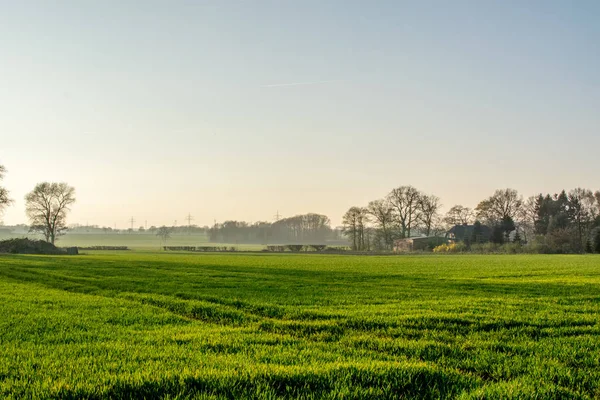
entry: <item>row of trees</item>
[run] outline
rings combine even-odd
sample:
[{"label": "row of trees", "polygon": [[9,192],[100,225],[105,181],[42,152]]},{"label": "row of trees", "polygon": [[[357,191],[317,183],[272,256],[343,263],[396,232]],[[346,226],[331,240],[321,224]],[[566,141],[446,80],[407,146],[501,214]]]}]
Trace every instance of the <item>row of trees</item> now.
[{"label": "row of trees", "polygon": [[[328,216],[312,213],[299,215],[274,222],[259,222],[252,224],[239,221],[228,221],[214,226],[208,230],[211,241],[229,243],[303,243],[316,244],[340,240],[340,232],[349,239],[353,250],[391,250],[395,240],[415,236],[441,235],[454,225],[474,225],[473,235],[463,239],[468,242],[479,241],[533,243],[545,246],[551,252],[565,252],[600,251],[600,191],[579,188],[554,194],[539,194],[525,199],[514,189],[496,190],[493,195],[483,200],[473,209],[460,205],[455,205],[442,217],[439,212],[442,205],[438,196],[424,193],[411,186],[399,186],[383,198],[369,202],[366,207],[352,207],[343,215],[343,231],[332,230]],[[66,218],[71,205],[75,202],[75,189],[65,183],[42,182],[25,196],[26,212],[30,222],[30,231],[39,232],[51,243],[67,229]],[[0,185],[0,213],[13,202],[5,188]],[[480,234],[483,224],[491,229],[490,237]],[[167,229],[151,227],[150,232],[159,234]],[[7,169],[0,165],[0,183],[5,175]]]},{"label": "row of trees", "polygon": [[[563,190],[557,194],[541,194],[524,199],[515,189],[496,190],[493,195],[479,202],[475,209],[456,204],[442,217],[439,212],[441,204],[437,196],[426,194],[411,186],[402,186],[391,191],[385,198],[372,201],[365,207],[351,207],[343,216],[344,232],[350,240],[354,250],[391,249],[395,240],[408,237],[438,235],[457,225],[475,225],[477,232],[463,240],[467,242],[476,241],[490,241],[501,244],[508,241],[523,243],[535,243],[546,246],[547,251],[562,252],[600,251],[600,195],[600,191],[593,192],[588,189],[577,188],[567,192]],[[484,224],[492,230],[489,237],[479,234]]]},{"label": "row of trees", "polygon": [[[594,251],[594,245],[600,229],[600,191],[593,192],[588,189],[576,188],[569,191],[563,190],[559,193],[553,194],[540,194],[523,199],[516,190],[508,189],[496,191],[493,196],[480,202],[475,210],[476,218],[493,227],[496,233],[499,229],[505,233],[504,240],[508,240],[508,231],[514,231],[513,241],[537,243],[546,246],[547,251],[558,252],[573,252]],[[492,233],[492,241],[502,240],[502,236]]]},{"label": "row of trees", "polygon": [[[137,228],[131,228],[119,229],[106,226],[70,224],[68,228],[68,233],[93,234],[142,234],[155,235],[160,227],[153,225],[147,228],[144,226],[140,226]],[[196,225],[182,225],[174,226],[169,226],[171,233],[180,235],[187,234],[192,235],[203,234],[207,234],[210,228],[206,226],[201,227]]]},{"label": "row of trees", "polygon": [[369,250],[391,250],[395,239],[410,237],[417,232],[428,236],[441,233],[443,229],[440,224],[439,212],[441,205],[439,197],[430,194],[426,194],[411,186],[402,186],[392,190],[386,197],[369,202],[366,207],[352,206],[343,216],[343,230],[350,240],[352,249],[360,251]]},{"label": "row of trees", "polygon": [[529,211],[533,216],[530,222],[531,229],[538,235],[546,235],[549,245],[568,251],[580,251],[585,250],[589,252],[593,251],[600,252],[600,191],[593,192],[587,189],[576,188],[567,193],[563,190],[558,194],[552,195],[548,194],[544,195],[541,194],[529,200]]},{"label": "row of trees", "polygon": [[209,235],[211,242],[230,243],[252,243],[263,244],[272,243],[285,244],[289,243],[298,244],[322,244],[328,241],[340,240],[340,234],[330,227],[330,219],[325,215],[313,213],[309,213],[282,219],[275,222],[261,222],[249,223],[242,221],[227,221],[215,225],[209,229]]},{"label": "row of trees", "polygon": [[[57,237],[64,232],[67,228],[66,218],[72,204],[76,201],[74,188],[64,183],[57,183],[43,182],[36,185],[34,189],[25,196],[26,208],[26,214],[30,222],[30,231],[40,233],[43,235],[46,241],[54,244]],[[2,213],[7,206],[13,203],[6,188],[0,186],[0,213]],[[4,167],[0,165],[0,182],[4,177],[6,170]]]},{"label": "row of trees", "polygon": [[[343,240],[339,232],[331,228],[329,217],[320,214],[310,213],[279,220],[273,223],[265,222],[259,222],[252,224],[239,221],[227,221],[221,224],[216,224],[211,228],[202,228],[193,226],[181,227],[169,227],[163,226],[159,228],[153,226],[148,229],[149,233],[155,234],[165,241],[174,233],[183,232],[187,233],[208,231],[211,241],[229,243],[268,243],[321,244],[327,241]],[[37,185],[34,190],[26,195],[26,213],[30,221],[29,232],[40,232],[48,242],[55,243],[56,238],[67,230],[67,214],[75,200],[75,189],[65,183],[54,183],[44,182]],[[0,187],[0,212],[13,202],[5,188]],[[6,172],[4,167],[0,165],[0,181]],[[106,232],[114,231],[110,228],[94,228]],[[146,231],[141,226],[137,232]]]}]

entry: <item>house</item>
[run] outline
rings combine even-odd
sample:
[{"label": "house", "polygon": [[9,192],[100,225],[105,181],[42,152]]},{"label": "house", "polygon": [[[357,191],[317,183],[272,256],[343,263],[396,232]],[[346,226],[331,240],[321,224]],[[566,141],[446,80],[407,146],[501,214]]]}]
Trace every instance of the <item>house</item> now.
[{"label": "house", "polygon": [[[470,225],[464,224],[462,225],[456,225],[449,230],[446,234],[446,238],[451,241],[457,242],[458,241],[466,241],[485,242],[489,241],[492,232],[491,228],[486,225],[481,224],[477,225]],[[476,239],[474,241],[474,235]]]},{"label": "house", "polygon": [[447,242],[447,239],[443,237],[433,236],[425,236],[421,237],[414,237],[402,239],[398,239],[394,241],[394,252],[406,252],[424,250],[430,250],[434,247]]}]

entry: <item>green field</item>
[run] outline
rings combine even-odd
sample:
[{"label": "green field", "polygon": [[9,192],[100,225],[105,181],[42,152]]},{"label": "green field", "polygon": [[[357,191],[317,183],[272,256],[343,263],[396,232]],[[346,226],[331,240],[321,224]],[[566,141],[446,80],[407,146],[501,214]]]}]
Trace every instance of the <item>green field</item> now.
[{"label": "green field", "polygon": [[239,398],[325,398],[354,399],[377,398],[600,398],[600,256],[479,256],[475,255],[367,256],[227,254],[171,254],[130,252],[125,254],[91,254],[76,256],[0,256],[0,398],[94,398],[234,399]]},{"label": "green field", "polygon": [[[111,233],[103,234],[85,234],[69,233],[60,237],[56,244],[58,246],[77,246],[82,247],[99,245],[110,246],[127,246],[131,248],[151,248],[158,249],[162,244],[161,239],[157,236],[153,234],[124,233],[118,234]],[[208,243],[208,238],[204,235],[180,235],[173,235],[166,243],[167,245],[180,246],[194,246],[203,245]]]},{"label": "green field", "polygon": [[[103,246],[127,246],[132,249],[141,250],[156,250],[160,249],[163,243],[159,237],[153,234],[147,233],[142,234],[136,233],[128,234],[130,233],[92,233],[88,234],[74,233],[70,233],[59,237],[56,243],[57,247],[66,247],[75,246],[80,247]],[[170,246],[233,246],[241,250],[259,250],[264,248],[264,245],[244,244],[231,243],[227,244],[211,243],[206,235],[200,234],[173,234],[169,240],[164,244]],[[32,239],[43,239],[41,235],[30,234],[24,235],[8,234],[0,235],[0,240],[4,240],[15,237],[28,237]]]},{"label": "green field", "polygon": [[[60,247],[79,246],[79,247],[98,246],[127,246],[132,248],[159,249],[162,244],[161,239],[154,234],[122,233],[118,234],[114,233],[96,233],[90,234],[72,233],[68,233],[58,238],[56,245]],[[205,245],[209,242],[207,236],[198,234],[192,235],[174,235],[167,241],[167,245],[178,246],[196,246]],[[6,235],[0,236],[0,240],[4,240],[13,237],[21,237],[26,236],[35,239],[42,239],[41,235],[30,234],[24,235]]]}]

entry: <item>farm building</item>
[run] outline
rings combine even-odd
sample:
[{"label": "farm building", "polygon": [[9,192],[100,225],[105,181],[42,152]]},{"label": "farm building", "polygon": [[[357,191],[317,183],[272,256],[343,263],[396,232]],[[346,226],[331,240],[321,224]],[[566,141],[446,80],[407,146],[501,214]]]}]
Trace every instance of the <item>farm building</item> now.
[{"label": "farm building", "polygon": [[443,237],[433,236],[425,236],[423,237],[415,237],[402,239],[398,239],[394,241],[394,252],[406,252],[431,249],[434,247],[447,242],[447,239]]},{"label": "farm building", "polygon": [[446,239],[453,241],[463,241],[468,240],[474,242],[486,242],[490,240],[491,234],[491,228],[486,225],[478,225],[476,229],[476,225],[470,225],[465,224],[461,225],[456,225],[449,230],[446,234]]}]

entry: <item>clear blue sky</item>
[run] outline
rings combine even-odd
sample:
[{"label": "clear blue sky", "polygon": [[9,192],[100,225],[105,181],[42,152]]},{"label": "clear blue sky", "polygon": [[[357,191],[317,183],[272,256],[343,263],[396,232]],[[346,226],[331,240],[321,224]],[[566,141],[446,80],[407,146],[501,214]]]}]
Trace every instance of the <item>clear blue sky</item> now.
[{"label": "clear blue sky", "polygon": [[347,208],[386,195],[393,187],[410,184],[441,197],[446,209],[457,203],[472,207],[496,188],[513,187],[525,195],[576,187],[600,188],[600,2],[596,1],[223,1],[0,1],[0,161],[9,171],[4,183],[17,202],[3,216],[6,223],[25,222],[23,196],[39,181],[65,181],[76,187],[78,199],[69,222],[126,226],[129,216],[155,225],[180,221],[191,211],[200,225],[223,219],[270,220],[278,209],[285,216],[307,212],[326,213],[337,224]]}]

